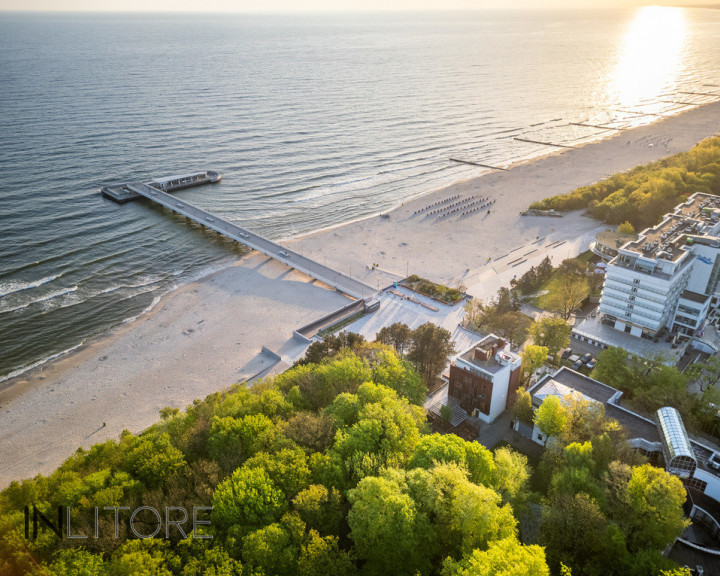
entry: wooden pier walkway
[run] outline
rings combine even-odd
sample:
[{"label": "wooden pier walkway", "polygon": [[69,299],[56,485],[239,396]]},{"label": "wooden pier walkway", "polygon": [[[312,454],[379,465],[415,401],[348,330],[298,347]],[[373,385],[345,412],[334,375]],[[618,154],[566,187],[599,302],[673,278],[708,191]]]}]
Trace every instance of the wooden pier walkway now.
[{"label": "wooden pier walkway", "polygon": [[125,185],[127,188],[139,195],[168,208],[257,251],[330,286],[341,292],[358,299],[368,298],[378,291],[359,281],[327,267],[254,233],[223,219],[174,196],[143,183],[139,182]]}]

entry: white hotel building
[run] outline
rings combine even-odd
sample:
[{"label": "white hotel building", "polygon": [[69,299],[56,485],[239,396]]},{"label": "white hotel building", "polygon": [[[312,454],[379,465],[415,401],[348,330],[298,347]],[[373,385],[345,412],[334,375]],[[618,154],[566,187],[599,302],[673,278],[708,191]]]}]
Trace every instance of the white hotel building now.
[{"label": "white hotel building", "polygon": [[696,193],[664,218],[657,226],[644,230],[635,241],[628,242],[618,249],[618,255],[607,264],[605,280],[599,310],[602,324],[638,337],[653,340],[663,336],[666,331],[694,336],[702,336],[703,327],[709,312],[720,300],[718,289],[718,279],[720,272],[720,197],[700,193]]}]

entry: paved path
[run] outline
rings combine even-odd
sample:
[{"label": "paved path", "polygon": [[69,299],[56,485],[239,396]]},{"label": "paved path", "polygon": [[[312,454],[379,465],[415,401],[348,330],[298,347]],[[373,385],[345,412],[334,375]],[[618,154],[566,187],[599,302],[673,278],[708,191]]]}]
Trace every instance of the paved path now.
[{"label": "paved path", "polygon": [[162,205],[199,223],[272,258],[290,267],[298,270],[346,294],[359,299],[373,296],[377,291],[364,283],[329,268],[296,252],[283,247],[257,234],[251,232],[195,206],[148,185],[143,183],[128,184],[129,189],[152,201]]}]

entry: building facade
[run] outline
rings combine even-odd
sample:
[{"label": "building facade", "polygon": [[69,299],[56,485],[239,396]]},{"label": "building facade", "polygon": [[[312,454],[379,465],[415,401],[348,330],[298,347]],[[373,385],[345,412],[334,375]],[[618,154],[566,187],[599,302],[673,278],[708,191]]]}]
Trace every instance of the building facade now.
[{"label": "building facade", "polygon": [[619,248],[617,256],[608,262],[599,311],[603,324],[635,336],[653,340],[662,337],[666,331],[693,336],[699,335],[710,310],[718,305],[718,281],[720,274],[720,197],[697,193],[680,205],[657,226],[644,230],[635,241],[628,242]]},{"label": "building facade", "polygon": [[492,334],[481,340],[478,344],[461,354],[450,364],[448,396],[458,399],[461,407],[470,414],[486,422],[491,422],[502,413],[513,399],[520,382],[520,373],[521,357],[511,352],[508,342]]}]

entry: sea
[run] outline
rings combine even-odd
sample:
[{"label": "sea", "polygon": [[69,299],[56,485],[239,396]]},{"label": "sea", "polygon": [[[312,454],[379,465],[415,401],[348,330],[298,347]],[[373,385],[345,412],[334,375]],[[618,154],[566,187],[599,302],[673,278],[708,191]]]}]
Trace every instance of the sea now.
[{"label": "sea", "polygon": [[541,142],[574,145],[603,138],[619,129],[650,122],[720,98],[720,10],[647,7],[629,10],[267,15],[197,14],[0,13],[0,385],[149,310],[168,291],[237,261],[243,248],[144,200],[119,206],[99,195],[100,186],[211,169],[223,174],[220,184],[177,192],[178,196],[277,241],[385,211],[408,199],[465,179],[555,150]]}]

